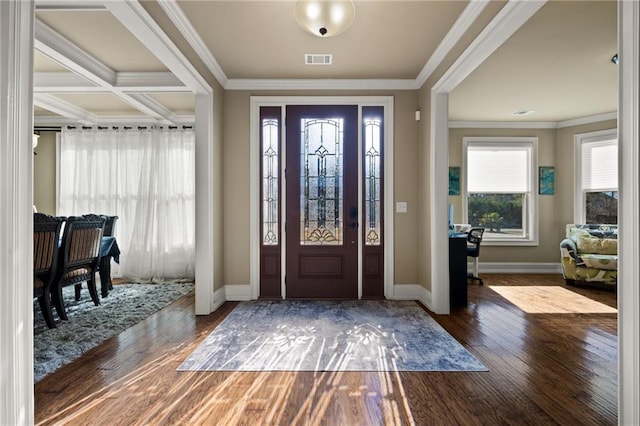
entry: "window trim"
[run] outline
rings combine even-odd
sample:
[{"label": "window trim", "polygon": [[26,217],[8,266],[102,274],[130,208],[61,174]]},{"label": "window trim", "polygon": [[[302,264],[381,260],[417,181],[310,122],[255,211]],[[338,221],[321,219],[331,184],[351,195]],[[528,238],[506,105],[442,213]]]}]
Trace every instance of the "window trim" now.
[{"label": "window trim", "polygon": [[[613,128],[599,131],[582,133],[574,135],[574,183],[573,187],[574,193],[573,203],[574,207],[573,219],[575,223],[579,224],[586,223],[586,198],[582,184],[582,145],[585,143],[593,143],[602,142],[615,139],[619,150],[618,128]],[[617,188],[611,188],[612,191],[619,191],[619,183]],[[618,171],[618,182],[620,181],[619,170]]]},{"label": "window trim", "polygon": [[526,207],[522,206],[527,212],[526,220],[527,232],[528,237],[503,239],[497,238],[483,238],[483,245],[492,246],[539,246],[538,188],[538,137],[463,137],[463,152],[461,177],[462,215],[462,219],[464,223],[468,223],[468,201],[467,180],[466,182],[468,160],[467,156],[468,150],[468,145],[476,143],[494,143],[498,145],[504,144],[504,146],[521,146],[525,145],[530,146],[531,152],[530,185],[530,197],[525,197]]}]

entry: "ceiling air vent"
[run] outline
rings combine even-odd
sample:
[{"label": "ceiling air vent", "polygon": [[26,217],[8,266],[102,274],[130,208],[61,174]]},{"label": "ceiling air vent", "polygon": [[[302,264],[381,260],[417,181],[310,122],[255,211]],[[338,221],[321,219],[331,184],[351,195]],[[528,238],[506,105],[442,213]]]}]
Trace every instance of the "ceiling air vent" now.
[{"label": "ceiling air vent", "polygon": [[310,65],[332,65],[332,54],[305,54],[305,64]]}]

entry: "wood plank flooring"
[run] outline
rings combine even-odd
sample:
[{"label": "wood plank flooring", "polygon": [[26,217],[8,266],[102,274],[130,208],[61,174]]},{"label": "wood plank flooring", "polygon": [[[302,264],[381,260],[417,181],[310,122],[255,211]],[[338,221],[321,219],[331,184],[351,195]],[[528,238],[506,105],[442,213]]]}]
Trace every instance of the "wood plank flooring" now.
[{"label": "wood plank flooring", "polygon": [[483,274],[485,285],[469,284],[469,306],[455,309],[450,316],[433,315],[436,320],[489,368],[490,372],[301,372],[176,372],[177,368],[202,339],[211,332],[237,304],[228,302],[210,316],[196,318],[193,312],[193,296],[187,296],[132,328],[109,340],[35,385],[36,424],[103,425],[495,425],[613,425],[617,423],[617,313],[527,314],[492,290],[488,286],[560,286],[616,308],[616,292],[566,286],[559,275],[511,275]]}]

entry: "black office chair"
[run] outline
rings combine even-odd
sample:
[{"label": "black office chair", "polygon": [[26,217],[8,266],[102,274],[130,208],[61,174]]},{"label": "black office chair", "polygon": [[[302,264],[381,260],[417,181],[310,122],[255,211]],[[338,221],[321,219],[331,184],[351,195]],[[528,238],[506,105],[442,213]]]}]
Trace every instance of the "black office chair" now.
[{"label": "black office chair", "polygon": [[485,228],[471,228],[468,234],[467,241],[467,257],[473,257],[474,261],[474,266],[472,274],[468,274],[467,278],[470,280],[477,280],[479,283],[479,285],[483,285],[483,281],[478,275],[478,261],[482,239]]}]

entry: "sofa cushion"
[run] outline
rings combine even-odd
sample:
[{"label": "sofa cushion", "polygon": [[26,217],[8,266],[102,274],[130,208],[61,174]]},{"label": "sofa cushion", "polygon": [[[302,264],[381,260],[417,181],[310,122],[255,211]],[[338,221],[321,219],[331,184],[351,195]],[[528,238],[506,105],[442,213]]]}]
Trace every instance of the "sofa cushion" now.
[{"label": "sofa cushion", "polygon": [[580,235],[577,239],[577,249],[580,254],[617,255],[617,239],[593,237],[589,235]]},{"label": "sofa cushion", "polygon": [[617,270],[617,265],[618,259],[617,255],[591,254],[582,254],[581,257],[585,267],[606,270]]},{"label": "sofa cushion", "polygon": [[567,233],[567,237],[571,239],[577,243],[578,239],[582,238],[583,237],[591,237],[591,235],[587,229],[583,229],[578,227],[573,227],[569,228]]}]

